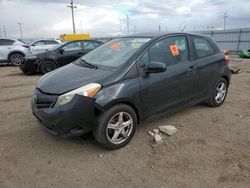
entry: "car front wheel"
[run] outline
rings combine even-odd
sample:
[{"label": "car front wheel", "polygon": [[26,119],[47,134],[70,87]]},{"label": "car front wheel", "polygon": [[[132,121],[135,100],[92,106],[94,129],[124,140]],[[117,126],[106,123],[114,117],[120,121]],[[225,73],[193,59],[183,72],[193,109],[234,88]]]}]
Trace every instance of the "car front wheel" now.
[{"label": "car front wheel", "polygon": [[224,78],[220,78],[217,82],[216,85],[211,93],[209,97],[208,105],[213,106],[211,107],[216,107],[222,105],[224,102],[226,98],[228,89],[228,83]]},{"label": "car front wheel", "polygon": [[9,59],[11,64],[16,65],[20,65],[24,60],[24,55],[23,55],[19,53],[13,53],[15,54],[11,54]]},{"label": "car front wheel", "polygon": [[104,112],[98,117],[98,121],[96,129],[94,131],[94,136],[97,142],[102,145],[109,149],[117,149],[122,147],[126,145],[131,140],[134,135],[136,129],[137,123],[137,117],[135,112],[130,106],[123,104],[119,104],[110,108]]},{"label": "car front wheel", "polygon": [[55,63],[52,61],[45,61],[41,63],[40,69],[42,74],[45,74],[52,71],[56,69],[57,67],[56,63]]}]

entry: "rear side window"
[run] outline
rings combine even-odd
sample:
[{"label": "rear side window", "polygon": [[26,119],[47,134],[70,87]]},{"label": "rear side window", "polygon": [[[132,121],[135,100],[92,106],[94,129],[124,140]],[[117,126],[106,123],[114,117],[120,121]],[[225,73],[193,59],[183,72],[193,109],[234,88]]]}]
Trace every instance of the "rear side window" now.
[{"label": "rear side window", "polygon": [[13,40],[5,39],[0,39],[0,46],[1,46],[14,45],[12,44],[16,41]]},{"label": "rear side window", "polygon": [[[189,54],[186,37],[184,36],[177,36],[173,37],[170,37],[163,39],[152,46],[145,55],[141,58],[140,62],[140,66],[144,68],[147,67],[147,63],[150,61],[155,61],[164,63],[168,66],[178,64],[176,63],[187,62],[189,59]],[[148,57],[149,61],[147,59]]]},{"label": "rear side window", "polygon": [[196,58],[201,58],[209,56],[214,54],[215,53],[215,49],[212,46],[205,38],[197,37],[192,37],[193,39],[195,50],[194,48],[195,52]]}]

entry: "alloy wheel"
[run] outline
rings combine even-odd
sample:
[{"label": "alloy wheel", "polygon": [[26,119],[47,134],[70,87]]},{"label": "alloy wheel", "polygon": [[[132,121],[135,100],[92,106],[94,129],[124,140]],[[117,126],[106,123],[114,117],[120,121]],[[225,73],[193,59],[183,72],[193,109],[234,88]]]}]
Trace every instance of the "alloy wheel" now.
[{"label": "alloy wheel", "polygon": [[225,83],[224,82],[220,82],[217,87],[216,90],[216,92],[215,101],[218,103],[224,102],[223,101],[225,98],[227,90],[227,87]]},{"label": "alloy wheel", "polygon": [[130,114],[126,112],[119,112],[112,117],[109,122],[106,131],[106,135],[110,142],[114,144],[120,144],[124,142],[128,139],[132,132],[133,128],[134,125],[133,120]]},{"label": "alloy wheel", "polygon": [[24,60],[23,56],[19,54],[15,54],[11,56],[11,63],[15,65],[20,65]]}]

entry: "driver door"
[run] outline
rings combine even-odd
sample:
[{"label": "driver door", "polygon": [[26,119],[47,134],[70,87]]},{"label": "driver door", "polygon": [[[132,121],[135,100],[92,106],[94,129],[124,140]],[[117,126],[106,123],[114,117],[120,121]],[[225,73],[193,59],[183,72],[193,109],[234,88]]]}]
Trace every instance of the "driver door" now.
[{"label": "driver door", "polygon": [[83,50],[81,41],[74,41],[69,43],[68,43],[58,50],[59,55],[58,56],[58,62],[60,65],[61,66],[68,64],[74,61],[83,55]]},{"label": "driver door", "polygon": [[[185,35],[181,35],[179,36],[175,36],[162,39],[158,41],[149,48],[140,59],[139,62],[140,77],[139,77],[141,85],[141,93],[143,104],[144,114],[147,118],[147,116],[152,116],[157,115],[162,113],[176,108],[181,105],[185,105],[191,101],[195,94],[195,89],[197,85],[197,76],[195,66],[189,59],[189,53],[187,40]],[[165,63],[168,69],[164,72],[158,73],[152,73],[148,74],[143,70],[147,69],[147,64],[151,61],[155,61]]]}]

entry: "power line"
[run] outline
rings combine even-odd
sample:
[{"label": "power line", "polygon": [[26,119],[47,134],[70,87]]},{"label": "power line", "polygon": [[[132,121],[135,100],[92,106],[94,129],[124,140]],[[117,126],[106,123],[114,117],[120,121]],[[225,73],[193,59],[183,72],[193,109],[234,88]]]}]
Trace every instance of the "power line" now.
[{"label": "power line", "polygon": [[22,27],[23,23],[16,23],[19,25],[21,40],[23,38],[22,29]]},{"label": "power line", "polygon": [[73,34],[77,33],[75,31],[75,27],[74,14],[74,8],[77,8],[77,6],[74,6],[73,0],[71,0],[70,6],[69,4],[67,7],[71,8],[72,16],[73,32]]}]

